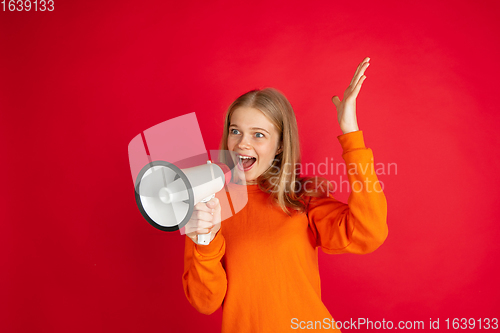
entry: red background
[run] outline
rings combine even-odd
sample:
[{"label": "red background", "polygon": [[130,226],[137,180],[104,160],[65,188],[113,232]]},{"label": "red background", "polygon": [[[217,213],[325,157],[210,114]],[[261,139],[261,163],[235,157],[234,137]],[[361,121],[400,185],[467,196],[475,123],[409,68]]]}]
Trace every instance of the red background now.
[{"label": "red background", "polygon": [[[287,96],[296,110],[305,162],[343,161],[337,136],[341,134],[330,96],[343,93],[358,63],[367,55],[372,59],[358,102],[358,119],[367,146],[373,149],[376,163],[397,163],[397,174],[380,175],[388,201],[389,237],[383,246],[371,255],[320,255],[323,300],[336,320],[364,317],[373,320],[423,320],[428,328],[428,320],[455,318],[481,318],[499,316],[499,187],[498,133],[499,7],[497,1],[378,1],[325,2],[255,1],[250,2],[106,1],[55,1],[55,12],[0,12],[0,124],[3,187],[0,232],[0,328],[2,332],[220,332],[221,309],[209,317],[196,312],[185,298],[181,283],[184,236],[154,230],[141,216],[135,204],[127,153],[128,142],[143,130],[174,117],[196,111],[207,149],[218,149],[224,110],[238,95],[257,87],[275,86]],[[338,198],[345,202],[348,193],[339,193]]]}]

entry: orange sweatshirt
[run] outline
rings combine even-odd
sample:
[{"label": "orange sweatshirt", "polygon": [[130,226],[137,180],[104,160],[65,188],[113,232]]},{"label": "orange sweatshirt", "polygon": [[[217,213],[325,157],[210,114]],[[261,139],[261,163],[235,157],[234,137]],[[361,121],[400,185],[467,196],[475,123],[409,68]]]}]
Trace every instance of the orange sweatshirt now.
[{"label": "orange sweatshirt", "polygon": [[[221,228],[210,244],[205,246],[195,244],[186,236],[183,282],[184,291],[190,303],[201,313],[210,314],[223,305],[222,333],[295,332],[301,328],[311,331],[335,330],[328,326],[334,322],[331,315],[321,300],[321,295],[317,248],[321,247],[325,253],[334,254],[348,252],[362,254],[372,252],[382,244],[387,236],[387,203],[374,170],[372,150],[365,147],[362,132],[356,131],[339,136],[351,189],[347,204],[339,202],[329,192],[322,197],[309,197],[307,211],[289,216],[271,202],[268,194],[260,190],[257,185],[242,186],[231,183],[228,187],[233,206],[238,213],[231,217],[231,210],[224,190],[217,194],[224,213]],[[238,205],[245,208],[238,211]]]}]

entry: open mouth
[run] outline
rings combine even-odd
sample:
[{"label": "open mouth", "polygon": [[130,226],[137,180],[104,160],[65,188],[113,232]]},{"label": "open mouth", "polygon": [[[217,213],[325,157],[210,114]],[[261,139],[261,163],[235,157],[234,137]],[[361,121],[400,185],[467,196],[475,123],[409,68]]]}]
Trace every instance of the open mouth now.
[{"label": "open mouth", "polygon": [[253,166],[256,161],[256,158],[252,157],[243,156],[239,155],[238,158],[239,158],[238,167],[240,170],[245,171],[249,171]]}]

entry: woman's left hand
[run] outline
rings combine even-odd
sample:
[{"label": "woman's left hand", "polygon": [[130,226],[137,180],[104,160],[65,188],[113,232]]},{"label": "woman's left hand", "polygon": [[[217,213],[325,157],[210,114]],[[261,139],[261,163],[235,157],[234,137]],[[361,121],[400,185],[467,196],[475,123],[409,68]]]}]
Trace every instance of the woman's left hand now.
[{"label": "woman's left hand", "polygon": [[370,58],[367,57],[359,64],[351,82],[347,89],[346,89],[342,100],[337,96],[333,96],[332,101],[336,107],[340,128],[344,134],[359,130],[356,115],[356,99],[363,83],[366,78],[364,74],[369,65]]}]

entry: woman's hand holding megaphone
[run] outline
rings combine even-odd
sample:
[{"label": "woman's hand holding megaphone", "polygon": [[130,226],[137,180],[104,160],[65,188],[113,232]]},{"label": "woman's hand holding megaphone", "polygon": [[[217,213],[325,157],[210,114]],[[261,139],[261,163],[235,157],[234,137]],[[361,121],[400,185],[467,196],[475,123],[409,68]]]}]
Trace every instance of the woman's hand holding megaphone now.
[{"label": "woman's hand holding megaphone", "polygon": [[207,234],[211,232],[210,242],[215,237],[220,228],[221,222],[221,208],[219,200],[217,198],[213,198],[207,202],[200,202],[194,206],[193,214],[188,222],[185,226],[185,230],[186,234],[194,243],[198,244],[197,236],[200,234]]}]

